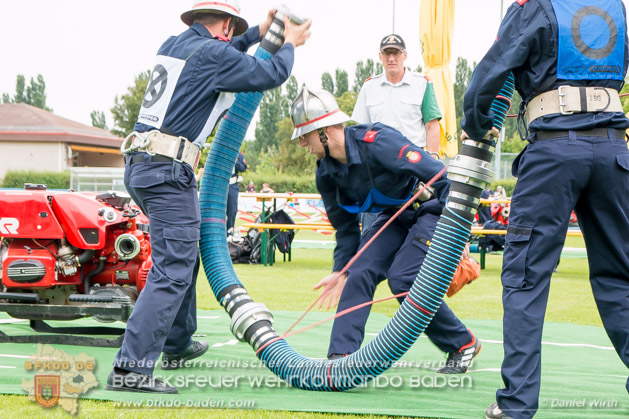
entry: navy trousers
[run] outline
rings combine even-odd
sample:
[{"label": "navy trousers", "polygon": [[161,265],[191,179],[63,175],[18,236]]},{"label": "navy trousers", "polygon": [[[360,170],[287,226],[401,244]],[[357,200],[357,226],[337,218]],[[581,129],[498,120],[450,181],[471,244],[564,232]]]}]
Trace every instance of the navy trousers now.
[{"label": "navy trousers", "polygon": [[541,339],[551,275],[560,256],[569,222],[570,210],[575,209],[586,243],[592,290],[605,329],[613,345],[624,363],[629,367],[629,153],[626,141],[614,137],[612,130],[609,138],[579,137],[573,132],[566,138],[532,141],[514,162],[513,173],[519,178],[512,197],[510,221],[506,238],[502,275],[504,316],[503,325],[505,355],[502,366],[502,376],[506,388],[497,391],[497,401],[501,409],[514,418],[530,418],[537,412],[541,372]]},{"label": "navy trousers", "polygon": [[227,220],[226,223],[226,230],[229,231],[229,229],[234,227],[237,214],[238,204],[239,187],[238,183],[229,185],[226,207]]},{"label": "navy trousers", "polygon": [[199,268],[200,210],[194,173],[188,165],[179,163],[153,162],[147,153],[144,162],[127,164],[125,172],[125,184],[134,201],[138,204],[150,220],[150,236],[153,266],[149,272],[145,288],[141,292],[127,324],[122,346],[114,360],[114,367],[150,375],[161,352],[178,353],[187,348],[196,329],[196,279]]},{"label": "navy trousers", "polygon": [[[425,213],[417,217],[415,211],[409,210],[403,213],[387,227],[361,256],[349,270],[347,280],[339,301],[338,312],[362,303],[372,300],[377,285],[388,277],[388,283],[392,293],[397,294],[410,290],[429,248],[427,243],[434,233],[439,216],[431,213]],[[440,307],[425,332],[431,341],[443,352],[453,352],[472,341],[472,335],[444,302]],[[328,355],[353,353],[359,349],[364,338],[365,325],[370,312],[371,305],[338,318],[334,321]],[[361,241],[361,248],[390,218],[391,214],[381,214]],[[400,304],[405,298],[399,298]]]}]

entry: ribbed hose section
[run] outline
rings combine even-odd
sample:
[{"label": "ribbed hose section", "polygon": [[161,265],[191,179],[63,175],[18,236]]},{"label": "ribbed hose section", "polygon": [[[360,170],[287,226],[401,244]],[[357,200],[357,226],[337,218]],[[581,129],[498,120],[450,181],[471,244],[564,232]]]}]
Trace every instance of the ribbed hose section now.
[{"label": "ribbed hose section", "polygon": [[[333,361],[316,361],[298,354],[285,341],[277,338],[277,334],[270,325],[272,318],[264,306],[251,300],[234,272],[225,241],[225,205],[230,176],[247,128],[262,97],[260,93],[236,94],[236,100],[223,121],[215,138],[207,161],[200,194],[202,220],[201,235],[201,254],[206,275],[216,297],[232,318],[232,330],[239,339],[248,341],[258,351],[257,356],[277,375],[295,387],[314,391],[342,391],[356,387],[381,374],[405,354],[428,325],[441,303],[453,276],[468,238],[481,191],[488,182],[487,166],[491,160],[493,140],[474,142],[463,146],[458,165],[454,170],[449,201],[440,218],[428,253],[416,280],[407,297],[392,319],[375,339],[352,355]],[[492,106],[496,119],[493,126],[501,127],[506,113],[504,107],[513,93],[513,82],[511,78]],[[272,55],[260,47],[254,56],[267,59]]]},{"label": "ribbed hose section", "polygon": [[[218,129],[205,164],[205,169],[200,189],[201,231],[200,251],[204,269],[210,285],[217,299],[221,299],[225,289],[231,285],[238,285],[242,286],[233,269],[226,242],[225,216],[226,212],[226,200],[232,171],[248,127],[263,97],[263,93],[258,92],[236,93],[234,103],[227,112]],[[264,49],[258,48],[254,57],[268,60],[272,55]]]},{"label": "ribbed hose section", "polygon": [[[479,178],[474,182],[452,180],[449,201],[437,225],[429,251],[408,296],[394,316],[377,337],[358,351],[347,357],[331,361],[315,361],[304,357],[297,353],[283,340],[272,341],[258,353],[258,357],[277,375],[293,386],[307,390],[326,391],[344,391],[360,385],[382,373],[403,356],[426,328],[441,304],[455,272],[469,235],[481,192],[486,183],[485,166],[491,163],[493,139],[480,142],[480,147],[467,145],[468,152],[462,155],[460,161],[473,169],[465,169],[466,175],[477,169]],[[495,115],[494,126],[500,129],[506,115],[505,107],[513,93],[513,76],[507,82],[492,106]],[[480,149],[484,154],[484,161],[475,151]],[[472,167],[480,160],[479,169]],[[455,200],[459,203],[451,204]]]}]

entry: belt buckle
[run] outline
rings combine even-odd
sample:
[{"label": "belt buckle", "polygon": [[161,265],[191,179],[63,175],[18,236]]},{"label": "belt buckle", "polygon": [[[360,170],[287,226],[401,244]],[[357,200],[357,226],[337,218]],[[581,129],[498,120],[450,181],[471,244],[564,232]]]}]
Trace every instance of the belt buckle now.
[{"label": "belt buckle", "polygon": [[571,115],[575,112],[573,111],[567,111],[563,109],[567,106],[567,104],[564,98],[568,95],[567,94],[566,92],[565,94],[563,89],[567,89],[571,86],[567,86],[563,85],[565,86],[559,86],[558,91],[558,98],[560,114],[563,115]]},{"label": "belt buckle", "polygon": [[[186,138],[178,135],[177,140],[177,146],[174,147],[174,152],[172,157],[175,162],[179,163],[183,163],[183,158],[185,154],[185,150],[187,145],[185,142],[187,142]],[[181,158],[178,158],[180,148],[181,150]],[[183,148],[182,146],[183,143]]]}]

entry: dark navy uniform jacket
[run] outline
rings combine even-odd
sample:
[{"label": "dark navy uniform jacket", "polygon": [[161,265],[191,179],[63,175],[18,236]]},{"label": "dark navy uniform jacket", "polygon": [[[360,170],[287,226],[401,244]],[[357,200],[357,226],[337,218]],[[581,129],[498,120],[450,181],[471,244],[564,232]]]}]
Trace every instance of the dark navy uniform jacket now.
[{"label": "dark navy uniform jacket", "polygon": [[[186,61],[181,73],[167,72],[159,61],[152,73],[143,106],[151,105],[151,101],[166,97],[170,90],[172,95],[162,118],[148,117],[155,119],[155,123],[147,123],[148,118],[142,119],[142,110],[139,121],[134,126],[135,131],[144,132],[157,128],[161,131],[171,135],[182,136],[193,142],[200,137],[202,143],[211,132],[216,121],[207,124],[221,92],[264,91],[281,85],[290,75],[294,58],[294,47],[290,44],[284,44],[270,60],[261,60],[248,55],[245,51],[252,45],[260,41],[259,26],[250,28],[245,34],[234,38],[229,42],[213,37],[203,25],[195,22],[189,29],[177,36],[170,37],[159,49],[157,56]],[[174,81],[176,85],[168,85]]]},{"label": "dark navy uniform jacket", "polygon": [[[412,143],[397,130],[384,124],[376,123],[352,126],[345,129],[345,145],[348,164],[343,164],[330,157],[320,159],[317,163],[316,179],[317,187],[322,197],[329,220],[337,231],[336,238],[337,243],[334,254],[334,271],[340,271],[356,252],[360,242],[360,234],[358,214],[349,212],[341,207],[355,204],[362,205],[367,198],[372,187],[367,164],[376,189],[392,199],[407,199],[419,181],[427,182],[439,172],[444,166],[420,148]],[[422,210],[440,214],[447,197],[450,183],[445,174],[433,183],[436,198],[421,205]]]},{"label": "dark navy uniform jacket", "polygon": [[[589,66],[601,76],[597,79],[566,79],[558,78],[558,48],[560,40],[558,36],[558,20],[551,0],[517,0],[508,10],[500,26],[496,41],[475,69],[464,97],[464,118],[462,127],[471,139],[481,139],[492,126],[493,113],[489,108],[512,70],[516,80],[516,88],[525,102],[544,92],[556,89],[561,85],[606,87],[620,90],[623,85],[622,75],[626,74],[628,62],[627,49],[623,47],[628,41],[624,21],[611,26],[617,30],[619,55],[616,61],[622,61],[622,69],[602,66]],[[560,115],[547,115],[533,121],[530,126],[531,131],[546,130],[583,130],[601,127],[624,129],[629,127],[629,122],[622,113],[577,113],[568,116]],[[617,0],[622,11],[622,18],[626,20],[625,8],[621,0]],[[610,39],[607,28],[603,26],[604,40]],[[615,74],[619,74],[620,80],[612,78]],[[619,14],[609,13],[617,19]],[[596,6],[598,1],[589,1]],[[599,24],[606,25],[602,18]]]}]

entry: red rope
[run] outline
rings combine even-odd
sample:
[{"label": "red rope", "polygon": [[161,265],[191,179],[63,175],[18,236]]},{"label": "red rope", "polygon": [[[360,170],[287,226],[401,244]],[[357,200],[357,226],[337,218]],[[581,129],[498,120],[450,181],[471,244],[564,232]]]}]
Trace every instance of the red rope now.
[{"label": "red rope", "polygon": [[[337,282],[364,252],[383,231],[404,211],[418,199],[423,192],[446,172],[447,167],[444,167],[409,199],[374,235],[354,256],[337,275],[336,280]],[[349,308],[340,312],[335,315],[291,333],[290,332],[325,295],[323,292],[318,297],[294,323],[285,331],[283,335],[270,341],[257,350],[256,354],[272,343],[303,332],[331,320],[335,319],[353,311],[368,305],[405,295],[409,293],[403,293],[390,297],[376,301],[367,302],[354,307]]]},{"label": "red rope", "polygon": [[[404,292],[395,295],[383,298],[379,300],[375,300],[366,302],[349,308],[337,313],[334,315],[302,328],[295,331],[291,333],[286,332],[282,335],[270,341],[262,346],[256,351],[256,355],[264,349],[271,344],[275,342],[304,332],[320,325],[357,310],[364,307],[381,302],[383,302],[395,298],[406,296],[410,292]],[[295,323],[291,328],[294,327]]]}]

